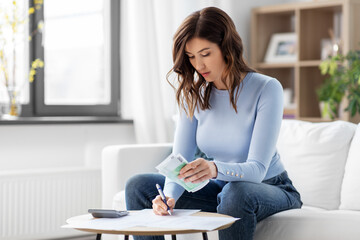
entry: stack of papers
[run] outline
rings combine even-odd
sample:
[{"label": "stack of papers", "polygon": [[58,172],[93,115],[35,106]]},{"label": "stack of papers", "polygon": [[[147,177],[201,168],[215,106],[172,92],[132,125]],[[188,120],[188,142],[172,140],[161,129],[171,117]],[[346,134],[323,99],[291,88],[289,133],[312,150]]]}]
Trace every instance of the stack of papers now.
[{"label": "stack of papers", "polygon": [[133,227],[140,227],[138,226],[161,228],[192,230],[206,230],[211,231],[238,220],[238,218],[228,217],[217,217],[189,216],[201,210],[192,210],[174,209],[173,215],[160,216],[154,214],[152,209],[145,209],[140,211],[130,212],[129,215],[119,218],[94,218],[89,214],[84,215],[73,218],[67,220],[67,225],[61,226],[64,228],[91,229],[116,231],[117,230],[122,230]]},{"label": "stack of papers", "polygon": [[202,182],[198,183],[185,182],[184,179],[180,179],[176,176],[178,176],[180,171],[188,162],[181,154],[176,154],[178,155],[170,154],[164,161],[159,164],[156,168],[159,172],[160,173],[180,185],[186,190],[189,192],[195,192],[199,190],[205,186],[209,181],[210,180],[206,180]]}]

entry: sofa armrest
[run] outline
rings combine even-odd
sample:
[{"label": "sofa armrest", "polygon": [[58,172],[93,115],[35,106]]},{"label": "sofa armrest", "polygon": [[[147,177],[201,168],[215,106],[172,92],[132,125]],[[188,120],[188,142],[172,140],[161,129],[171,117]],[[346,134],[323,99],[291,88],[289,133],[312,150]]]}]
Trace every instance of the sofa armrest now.
[{"label": "sofa armrest", "polygon": [[165,159],[171,152],[172,144],[170,143],[166,143],[162,144],[144,144],[118,145],[108,146],[103,149],[102,154],[102,207],[111,209],[112,207],[113,196],[122,190],[124,190],[126,181],[132,176],[141,173],[152,172],[156,172],[155,166]]}]

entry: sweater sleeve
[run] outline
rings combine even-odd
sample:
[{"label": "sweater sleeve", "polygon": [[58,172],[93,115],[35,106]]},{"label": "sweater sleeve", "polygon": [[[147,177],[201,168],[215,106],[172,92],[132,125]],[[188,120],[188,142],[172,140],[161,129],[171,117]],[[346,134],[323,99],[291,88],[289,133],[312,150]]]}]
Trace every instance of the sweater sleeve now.
[{"label": "sweater sleeve", "polygon": [[217,179],[225,181],[247,181],[260,183],[265,177],[271,161],[276,151],[276,145],[282,120],[283,110],[283,90],[281,84],[275,79],[271,79],[266,83],[261,92],[257,103],[256,114],[249,150],[248,157],[246,161],[242,163],[228,163],[214,160],[218,170],[218,174]]},{"label": "sweater sleeve", "polygon": [[[192,161],[196,150],[196,140],[197,120],[194,116],[191,120],[191,118],[187,116],[184,110],[180,110],[180,113],[178,118],[175,132],[173,150],[173,154],[177,154],[180,153],[188,162]],[[176,202],[180,197],[184,191],[184,188],[168,178],[167,177],[165,181],[164,192],[165,195],[174,198]]]}]

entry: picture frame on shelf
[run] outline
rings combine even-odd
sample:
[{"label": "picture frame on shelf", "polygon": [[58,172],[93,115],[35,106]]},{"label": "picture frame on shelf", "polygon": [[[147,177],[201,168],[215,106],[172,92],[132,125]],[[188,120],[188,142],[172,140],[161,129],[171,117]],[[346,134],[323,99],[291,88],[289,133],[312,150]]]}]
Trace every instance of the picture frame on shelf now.
[{"label": "picture frame on shelf", "polygon": [[272,35],[270,42],[267,49],[264,61],[267,63],[281,63],[296,62],[297,60],[297,37],[295,33],[277,33]]}]

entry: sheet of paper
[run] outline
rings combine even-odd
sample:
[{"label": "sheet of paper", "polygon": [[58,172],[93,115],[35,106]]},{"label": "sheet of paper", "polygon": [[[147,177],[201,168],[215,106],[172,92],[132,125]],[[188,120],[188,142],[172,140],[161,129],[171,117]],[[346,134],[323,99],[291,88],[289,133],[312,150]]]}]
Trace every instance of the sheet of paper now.
[{"label": "sheet of paper", "polygon": [[202,182],[198,183],[185,182],[184,180],[177,177],[182,167],[184,167],[188,162],[181,154],[173,155],[175,154],[170,154],[166,159],[159,164],[156,168],[159,172],[160,173],[169,178],[175,182],[180,185],[186,190],[190,192],[195,192],[199,190],[205,186],[209,181],[210,180],[206,180]]},{"label": "sheet of paper", "polygon": [[[174,211],[174,213],[171,217],[170,215],[162,216],[155,215],[152,211],[152,209],[147,209],[142,211],[143,217],[147,216],[151,220],[142,226],[153,227],[170,228],[183,229],[208,230],[210,231],[232,222],[238,220],[238,218],[220,217],[213,217],[193,216],[189,216],[191,215],[190,211],[185,210],[180,210]],[[192,212],[194,213],[199,211],[199,210]],[[180,212],[184,211],[184,213]]]},{"label": "sheet of paper", "polygon": [[94,219],[91,215],[85,215],[74,218],[67,219],[67,225],[61,226],[64,228],[76,228],[91,229],[114,230],[120,230],[137,226],[156,227],[176,229],[188,229],[209,230],[213,230],[227,224],[238,220],[238,218],[191,216],[190,215],[199,211],[200,210],[185,210],[175,209],[172,215],[161,216],[155,215],[151,209],[143,209],[145,210],[134,212],[130,212],[129,215],[119,218],[108,219],[102,218]]}]

